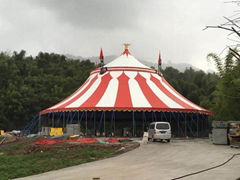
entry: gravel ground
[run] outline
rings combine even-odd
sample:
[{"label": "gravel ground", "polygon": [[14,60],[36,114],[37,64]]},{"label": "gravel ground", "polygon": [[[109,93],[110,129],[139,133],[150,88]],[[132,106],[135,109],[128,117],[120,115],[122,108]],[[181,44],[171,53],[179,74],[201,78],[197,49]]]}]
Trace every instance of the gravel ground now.
[{"label": "gravel ground", "polygon": [[[235,149],[228,146],[216,145],[211,144],[208,140],[198,139],[192,140],[174,140],[170,143],[153,142],[141,145],[140,147],[134,150],[115,157],[93,162],[59,170],[28,177],[21,179],[48,180],[56,179],[61,180],[72,180],[76,179],[87,180],[91,180],[95,177],[100,177],[100,180],[123,180],[127,179],[136,180],[163,180],[171,179],[190,173],[205,169],[222,163],[230,158],[234,153],[240,153],[240,149]],[[204,179],[233,180],[240,177],[240,156],[237,156],[228,163],[221,167],[199,174],[187,177],[182,179],[200,180]]]}]

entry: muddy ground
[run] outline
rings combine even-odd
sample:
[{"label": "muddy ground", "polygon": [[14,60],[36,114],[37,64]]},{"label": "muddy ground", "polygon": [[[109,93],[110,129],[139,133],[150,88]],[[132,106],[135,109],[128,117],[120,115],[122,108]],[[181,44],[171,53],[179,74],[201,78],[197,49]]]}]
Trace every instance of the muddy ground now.
[{"label": "muddy ground", "polygon": [[16,137],[8,138],[4,143],[0,145],[1,150],[5,153],[9,155],[13,155],[26,154],[42,152],[57,152],[63,150],[69,150],[80,149],[87,146],[92,147],[97,150],[113,150],[117,152],[114,155],[120,154],[126,152],[127,152],[136,148],[139,147],[139,143],[130,141],[131,142],[125,142],[113,144],[99,144],[101,143],[86,144],[75,142],[62,142],[57,144],[49,145],[36,145],[35,142],[43,140],[48,140],[49,138],[41,136],[39,137],[30,138],[24,137]]}]

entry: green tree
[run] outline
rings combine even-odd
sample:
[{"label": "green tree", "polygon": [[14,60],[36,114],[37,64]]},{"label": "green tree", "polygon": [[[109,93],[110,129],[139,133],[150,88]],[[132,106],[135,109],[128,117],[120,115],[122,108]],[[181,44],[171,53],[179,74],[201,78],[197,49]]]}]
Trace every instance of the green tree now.
[{"label": "green tree", "polygon": [[89,61],[90,60],[83,61],[67,59],[65,56],[57,54],[40,52],[37,57],[26,56],[26,52],[22,50],[19,52],[13,52],[13,54],[4,53],[0,53],[0,129],[20,129],[24,127],[28,121],[30,121],[32,117],[40,111],[58,102],[76,90],[86,80],[90,73],[94,68],[94,64]]},{"label": "green tree", "polygon": [[240,110],[239,112],[240,106],[240,60],[236,59],[232,51],[229,51],[225,58],[224,58],[222,63],[222,60],[217,55],[212,53],[208,55],[208,58],[213,60],[215,63],[219,73],[220,80],[218,81],[216,89],[213,94],[214,95],[213,102],[213,108],[212,108],[215,113],[215,119],[218,120],[227,120],[225,121],[234,120],[239,120],[240,114]]}]

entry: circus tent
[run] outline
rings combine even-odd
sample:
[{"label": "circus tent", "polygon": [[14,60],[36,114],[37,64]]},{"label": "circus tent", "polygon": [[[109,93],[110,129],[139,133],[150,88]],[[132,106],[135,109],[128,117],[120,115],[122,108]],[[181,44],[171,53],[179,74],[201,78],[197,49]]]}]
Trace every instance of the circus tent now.
[{"label": "circus tent", "polygon": [[167,82],[163,76],[156,71],[144,65],[131,55],[128,49],[125,49],[121,56],[103,67],[107,69],[105,73],[100,73],[100,69],[93,70],[84,84],[71,95],[59,103],[45,110],[41,111],[41,114],[52,112],[73,111],[104,111],[102,110],[111,111],[146,111],[169,112],[193,112],[197,113],[210,114],[211,112],[193,103],[180,94]]},{"label": "circus tent", "polygon": [[[143,126],[152,121],[171,121],[173,127],[180,128],[180,126],[185,126],[182,131],[188,132],[194,134],[194,129],[198,131],[201,126],[201,121],[205,120],[207,124],[207,118],[211,113],[211,112],[195,104],[176,91],[166,80],[160,72],[150,68],[140,62],[129,52],[128,45],[126,45],[123,53],[116,59],[105,65],[103,63],[103,55],[101,50],[100,58],[102,65],[91,72],[90,75],[83,85],[68,97],[57,104],[50,107],[40,112],[40,115],[53,119],[58,116],[60,119],[65,117],[65,124],[69,123],[68,120],[72,118],[71,122],[77,119],[79,123],[84,115],[87,123],[90,118],[86,113],[92,113],[94,117],[94,122],[99,121],[95,119],[106,118],[111,119],[111,128],[114,121],[128,118],[127,114],[131,113],[130,121],[133,120],[133,125],[132,129],[136,132],[136,120],[141,119],[139,113],[143,118]],[[189,127],[194,125],[195,122],[195,128]],[[178,134],[180,131],[178,128]],[[142,130],[144,131],[144,126]]]}]

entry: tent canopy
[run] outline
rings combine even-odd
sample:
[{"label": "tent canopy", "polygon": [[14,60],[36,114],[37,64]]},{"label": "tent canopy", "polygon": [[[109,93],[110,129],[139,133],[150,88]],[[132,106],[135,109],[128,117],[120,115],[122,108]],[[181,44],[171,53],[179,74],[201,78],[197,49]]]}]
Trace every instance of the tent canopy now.
[{"label": "tent canopy", "polygon": [[82,86],[71,95],[59,103],[51,107],[40,112],[42,114],[51,112],[74,111],[146,111],[169,112],[195,112],[210,115],[211,112],[191,102],[175,90],[165,79],[162,75],[160,75],[154,70],[144,65],[131,55],[127,47],[122,55],[103,67],[107,69],[105,73],[101,74],[99,68],[91,72],[89,77]]}]

